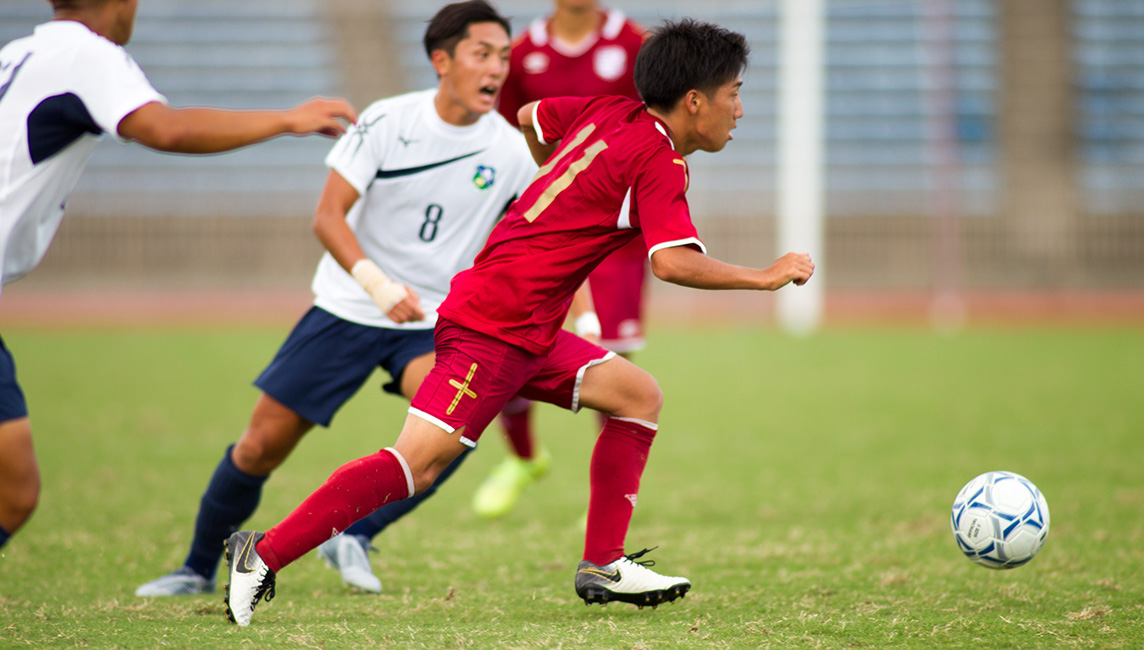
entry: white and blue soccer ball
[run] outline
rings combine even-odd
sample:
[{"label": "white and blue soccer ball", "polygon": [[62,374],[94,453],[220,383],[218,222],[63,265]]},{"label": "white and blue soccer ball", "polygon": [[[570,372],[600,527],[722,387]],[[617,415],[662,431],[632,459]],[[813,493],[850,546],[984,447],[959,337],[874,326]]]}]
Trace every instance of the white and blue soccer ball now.
[{"label": "white and blue soccer ball", "polygon": [[952,506],[951,525],[955,540],[960,550],[974,562],[993,569],[1011,569],[1027,563],[1041,550],[1049,531],[1050,517],[1047,502],[1037,487],[1023,476],[1008,471],[993,471],[978,476],[965,485],[958,494]]}]

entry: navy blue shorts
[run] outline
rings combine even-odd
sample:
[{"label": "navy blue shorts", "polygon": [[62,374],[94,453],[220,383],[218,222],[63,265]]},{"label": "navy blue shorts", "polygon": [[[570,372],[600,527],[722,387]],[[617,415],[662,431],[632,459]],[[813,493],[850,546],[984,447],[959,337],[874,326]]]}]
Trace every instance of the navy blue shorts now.
[{"label": "navy blue shorts", "polygon": [[13,358],[0,337],[0,422],[26,417],[28,412],[24,395],[16,379],[15,363]]},{"label": "navy blue shorts", "polygon": [[258,388],[305,419],[328,427],[335,412],[359,390],[376,367],[382,367],[393,380],[382,387],[388,392],[400,395],[400,380],[408,363],[418,357],[434,351],[433,329],[403,330],[366,326],[343,320],[318,307],[312,307],[297,324],[270,364],[254,382]]}]

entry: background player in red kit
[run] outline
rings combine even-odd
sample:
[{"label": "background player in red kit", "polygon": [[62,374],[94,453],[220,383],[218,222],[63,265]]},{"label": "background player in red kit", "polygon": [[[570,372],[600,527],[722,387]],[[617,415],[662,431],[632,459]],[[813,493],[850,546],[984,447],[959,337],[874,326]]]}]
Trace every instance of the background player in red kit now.
[{"label": "background player in red kit", "polygon": [[[553,15],[536,19],[512,44],[510,72],[505,82],[498,109],[510,124],[517,125],[517,112],[524,104],[549,97],[615,95],[640,100],[633,78],[634,63],[644,39],[644,29],[616,9],[603,9],[596,0],[556,0]],[[587,279],[596,312],[576,316],[575,329],[582,336],[599,336],[602,347],[627,357],[644,346],[643,304],[648,264],[646,246],[638,236],[602,261]],[[522,490],[546,473],[550,463],[549,454],[533,442],[531,401],[514,397],[499,416],[513,452],[495,467],[473,495],[473,510],[480,516],[492,518],[507,514],[516,503]],[[607,415],[601,414],[601,426]]]},{"label": "background player in red kit", "polygon": [[264,533],[240,530],[226,542],[231,575],[226,598],[228,619],[248,626],[259,599],[273,597],[277,572],[356,520],[390,501],[402,499],[427,487],[467,444],[471,446],[514,393],[574,410],[584,406],[611,416],[596,442],[590,464],[590,500],[584,555],[575,575],[576,593],[588,603],[618,600],[643,606],[674,601],[691,588],[688,579],[661,575],[634,560],[647,551],[624,555],[624,542],[664,398],[654,378],[637,366],[561,328],[574,293],[601,260],[642,232],[656,277],[695,288],[775,290],[791,282],[803,284],[815,269],[808,254],[788,253],[765,270],[736,266],[707,257],[691,220],[685,194],[688,178],[684,156],[698,150],[721,151],[743,111],[738,92],[749,49],[743,36],[706,23],[687,20],[666,25],[650,37],[637,58],[635,80],[646,105],[620,97],[558,98],[527,105],[517,114],[535,159],[545,161],[535,180],[493,232],[472,268],[457,275],[442,306],[435,335],[436,363],[414,398],[396,445],[344,465],[281,522]]}]

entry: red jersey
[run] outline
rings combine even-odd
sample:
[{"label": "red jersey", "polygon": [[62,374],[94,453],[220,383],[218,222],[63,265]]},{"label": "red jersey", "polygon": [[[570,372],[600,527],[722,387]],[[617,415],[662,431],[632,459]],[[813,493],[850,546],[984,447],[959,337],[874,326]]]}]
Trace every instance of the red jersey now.
[{"label": "red jersey", "polygon": [[639,96],[633,80],[634,63],[644,37],[644,29],[628,19],[619,10],[600,11],[600,28],[573,50],[551,37],[549,19],[537,18],[512,45],[509,72],[501,91],[498,109],[510,124],[518,126],[517,112],[524,104],[544,98],[564,96],[588,97],[602,95],[618,95],[638,100]]},{"label": "red jersey", "polygon": [[647,112],[642,103],[621,97],[559,98],[540,100],[533,120],[542,143],[560,141],[560,145],[538,173],[536,178],[495,229],[471,268],[454,276],[449,295],[437,311],[449,320],[540,355],[549,352],[567,314],[573,294],[600,260],[642,233],[649,256],[659,249],[687,244],[705,252],[692,223],[686,198],[688,172],[685,160],[674,149],[665,124]]},{"label": "red jersey", "polygon": [[[640,100],[633,78],[634,64],[646,31],[619,10],[600,10],[597,30],[573,50],[551,36],[551,19],[538,17],[512,44],[509,72],[501,91],[498,110],[512,126],[518,126],[517,111],[527,103],[545,98],[566,96],[585,97],[615,95]],[[635,263],[644,260],[645,248],[638,238],[616,252],[614,259]]]}]

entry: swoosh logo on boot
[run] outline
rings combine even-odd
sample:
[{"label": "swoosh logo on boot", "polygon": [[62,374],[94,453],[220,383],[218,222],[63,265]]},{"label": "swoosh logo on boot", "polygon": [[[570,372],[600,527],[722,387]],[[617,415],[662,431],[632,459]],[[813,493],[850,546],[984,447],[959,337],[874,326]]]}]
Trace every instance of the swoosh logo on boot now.
[{"label": "swoosh logo on boot", "polygon": [[600,577],[611,582],[618,583],[622,577],[619,569],[614,570],[613,572],[609,573],[600,568],[594,567],[587,568],[581,569],[578,572]]},{"label": "swoosh logo on boot", "polygon": [[246,539],[239,556],[241,571],[245,573],[253,572],[254,568],[249,565],[250,555],[250,551],[254,545],[254,535],[250,535]]}]

